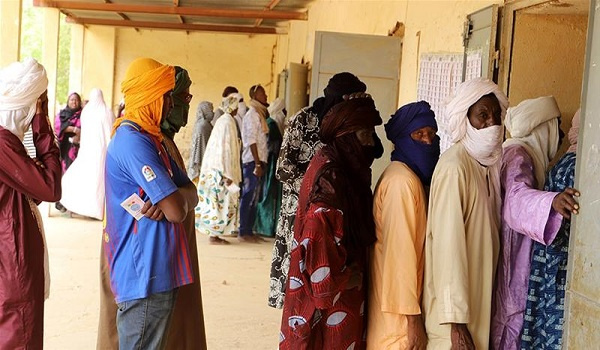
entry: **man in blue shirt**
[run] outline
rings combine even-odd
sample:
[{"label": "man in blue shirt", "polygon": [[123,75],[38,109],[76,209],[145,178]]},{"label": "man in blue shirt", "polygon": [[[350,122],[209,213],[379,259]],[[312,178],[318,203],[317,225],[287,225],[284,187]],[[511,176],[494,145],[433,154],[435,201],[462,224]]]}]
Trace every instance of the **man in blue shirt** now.
[{"label": "man in blue shirt", "polygon": [[[125,96],[126,114],[115,123],[115,133],[108,147],[106,161],[106,219],[104,233],[105,252],[110,269],[111,285],[118,306],[117,321],[120,349],[160,349],[164,347],[164,341],[175,302],[177,287],[193,283],[193,275],[185,232],[181,223],[197,202],[196,188],[169,156],[163,146],[160,124],[172,107],[170,92],[174,88],[175,78],[174,68],[146,58],[134,60],[129,67],[122,85],[122,91]],[[134,194],[140,197],[144,204],[140,204],[142,217],[138,220],[121,205]],[[135,205],[123,205],[135,211]]]}]

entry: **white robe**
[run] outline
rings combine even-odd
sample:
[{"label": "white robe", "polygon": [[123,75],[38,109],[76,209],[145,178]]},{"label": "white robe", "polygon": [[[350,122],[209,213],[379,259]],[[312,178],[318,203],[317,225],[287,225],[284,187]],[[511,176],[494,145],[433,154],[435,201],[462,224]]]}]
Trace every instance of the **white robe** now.
[{"label": "white robe", "polygon": [[77,214],[102,220],[104,215],[105,185],[104,181],[106,149],[110,139],[115,116],[104,101],[100,90],[94,89],[90,95],[90,100],[81,113],[81,131],[80,148],[77,157],[62,177],[62,193],[61,204],[71,211]]}]

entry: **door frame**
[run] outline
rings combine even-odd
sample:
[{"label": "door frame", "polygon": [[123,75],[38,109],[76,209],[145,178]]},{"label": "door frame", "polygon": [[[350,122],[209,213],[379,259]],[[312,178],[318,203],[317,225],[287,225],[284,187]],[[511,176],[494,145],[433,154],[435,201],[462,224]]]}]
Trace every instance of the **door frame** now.
[{"label": "door frame", "polygon": [[498,76],[498,85],[503,92],[508,96],[510,83],[510,77],[512,61],[511,59],[514,40],[514,25],[516,13],[517,11],[528,8],[551,2],[553,0],[515,0],[510,2],[505,3],[501,11],[501,31],[500,54],[500,60]]}]

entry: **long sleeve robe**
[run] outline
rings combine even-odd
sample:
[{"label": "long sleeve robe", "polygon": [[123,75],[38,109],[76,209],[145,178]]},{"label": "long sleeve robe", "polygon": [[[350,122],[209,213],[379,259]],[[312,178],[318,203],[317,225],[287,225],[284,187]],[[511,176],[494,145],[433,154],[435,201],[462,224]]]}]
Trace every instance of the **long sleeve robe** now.
[{"label": "long sleeve robe", "polygon": [[490,181],[490,169],[481,165],[469,155],[463,145],[459,143],[448,149],[441,157],[434,171],[430,193],[426,242],[425,279],[423,303],[428,339],[428,349],[451,349],[451,323],[466,324],[477,349],[488,349],[489,340],[493,284],[499,249],[499,234],[500,224],[497,215],[495,192]]},{"label": "long sleeve robe", "polygon": [[420,306],[423,282],[425,236],[426,232],[426,197],[420,179],[402,162],[392,162],[383,173],[376,188],[374,198],[374,212],[377,240],[371,251],[370,279],[367,342],[367,348],[375,350],[392,349],[406,349],[408,345],[407,315],[421,315]]},{"label": "long sleeve robe", "polygon": [[61,198],[61,167],[59,157],[59,150],[55,142],[55,138],[46,116],[36,115],[32,123],[33,139],[38,160],[44,164],[45,168],[38,166],[28,155],[21,141],[9,131],[0,127],[0,205],[0,349],[41,349],[43,345],[44,295],[44,244],[41,231],[43,223],[38,220],[35,205],[42,201],[55,202]]},{"label": "long sleeve robe", "polygon": [[[347,289],[347,285],[353,272],[346,265],[347,251],[341,243],[344,235],[343,213],[334,207],[321,203],[313,203],[309,201],[310,188],[318,172],[328,160],[323,154],[316,154],[306,174],[300,193],[299,208],[292,246],[288,280],[282,318],[279,348],[283,350],[315,350],[326,349],[331,350],[364,349],[363,333],[364,329],[364,316],[365,288],[356,287]],[[363,272],[364,266],[353,267]]]},{"label": "long sleeve robe", "polygon": [[547,245],[553,241],[561,226],[562,216],[552,209],[552,201],[558,193],[537,190],[533,159],[522,146],[511,145],[504,149],[501,179],[503,198],[502,218],[501,251],[494,294],[494,306],[492,322],[492,347],[496,349],[511,350],[519,347],[527,296],[527,289],[530,270],[532,248],[534,241]]}]

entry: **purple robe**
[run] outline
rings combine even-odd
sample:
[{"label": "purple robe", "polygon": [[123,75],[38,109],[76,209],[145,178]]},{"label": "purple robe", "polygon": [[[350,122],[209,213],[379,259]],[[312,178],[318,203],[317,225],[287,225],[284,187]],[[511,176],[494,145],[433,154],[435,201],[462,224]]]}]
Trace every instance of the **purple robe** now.
[{"label": "purple robe", "polygon": [[521,145],[511,145],[504,148],[501,172],[501,179],[503,202],[502,211],[501,250],[496,278],[493,303],[490,348],[507,350],[518,349],[526,304],[532,249],[534,241],[547,245],[553,241],[561,226],[562,216],[552,209],[552,201],[558,193],[537,190],[538,186],[535,176],[533,159]]}]

